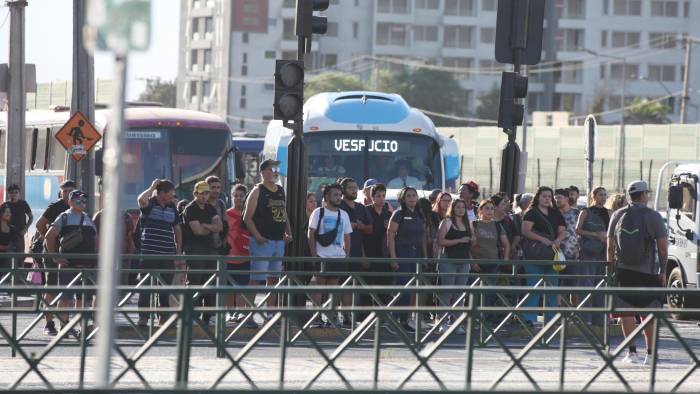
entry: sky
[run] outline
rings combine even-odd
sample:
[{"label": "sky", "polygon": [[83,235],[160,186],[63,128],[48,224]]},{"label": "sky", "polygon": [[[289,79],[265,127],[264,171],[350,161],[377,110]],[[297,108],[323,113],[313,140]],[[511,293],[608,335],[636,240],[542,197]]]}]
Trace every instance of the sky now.
[{"label": "sky", "polygon": [[[25,51],[26,63],[36,64],[38,83],[72,79],[72,0],[29,0],[25,13]],[[180,0],[152,0],[151,25],[151,43],[148,52],[134,53],[129,56],[129,78],[127,88],[127,99],[136,99],[145,87],[145,78],[159,78],[172,81],[177,77]],[[9,38],[9,24],[8,9],[2,0],[0,7],[0,63],[7,63],[9,56],[8,44]],[[112,54],[98,51],[95,55],[95,77],[101,79],[113,79],[113,67]]]}]

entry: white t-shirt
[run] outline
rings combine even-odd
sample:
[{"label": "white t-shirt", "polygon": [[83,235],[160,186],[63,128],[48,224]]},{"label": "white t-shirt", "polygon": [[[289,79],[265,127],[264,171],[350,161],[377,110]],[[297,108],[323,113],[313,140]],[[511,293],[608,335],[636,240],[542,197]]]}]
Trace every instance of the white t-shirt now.
[{"label": "white t-shirt", "polygon": [[398,177],[393,179],[387,184],[387,188],[392,189],[401,189],[405,187],[412,187],[421,190],[423,187],[423,183],[417,178],[412,176],[408,176],[404,178]]},{"label": "white t-shirt", "polygon": [[319,218],[321,208],[316,208],[312,213],[310,218],[309,227],[311,231],[315,231],[315,229],[319,229],[319,234],[324,234],[331,231],[335,228],[338,217],[338,210],[340,213],[340,222],[335,240],[328,246],[323,246],[316,242],[316,252],[319,257],[336,258],[346,256],[344,248],[344,235],[353,233],[348,213],[338,208],[335,212],[325,208],[322,222],[319,228]]}]

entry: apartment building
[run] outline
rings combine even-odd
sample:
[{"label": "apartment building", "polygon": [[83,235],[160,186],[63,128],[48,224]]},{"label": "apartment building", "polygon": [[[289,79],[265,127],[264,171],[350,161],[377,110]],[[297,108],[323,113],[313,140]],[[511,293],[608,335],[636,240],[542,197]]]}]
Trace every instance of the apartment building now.
[{"label": "apartment building", "polygon": [[[677,38],[679,34],[700,35],[700,5],[688,0],[551,0],[546,25],[544,63],[529,70],[531,77],[528,110],[570,111],[579,116],[594,111],[621,108],[623,92],[628,104],[635,96],[656,97],[676,95],[667,101],[673,108],[672,120],[677,120],[680,104],[677,93],[682,90],[684,48]],[[328,34],[314,38],[310,69],[311,74],[333,69],[357,74],[367,80],[377,68],[433,67],[455,73],[464,89],[469,112],[476,110],[479,95],[492,89],[500,80],[500,72],[507,67],[494,61],[494,48],[497,0],[331,0],[328,12]],[[296,58],[297,41],[294,32],[295,0],[181,0],[181,52],[178,82],[178,106],[217,113],[227,118],[233,130],[262,134],[272,114],[274,61],[278,58]],[[688,121],[696,121],[698,114],[696,108],[690,107]],[[690,61],[700,67],[699,47]],[[700,103],[698,87],[691,89],[691,97]],[[620,115],[613,112],[606,116],[613,123]]]}]

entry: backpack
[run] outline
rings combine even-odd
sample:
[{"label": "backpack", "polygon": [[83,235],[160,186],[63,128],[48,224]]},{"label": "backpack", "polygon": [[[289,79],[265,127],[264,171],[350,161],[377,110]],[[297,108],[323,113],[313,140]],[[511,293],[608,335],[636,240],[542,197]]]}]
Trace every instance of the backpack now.
[{"label": "backpack", "polygon": [[645,215],[650,208],[630,206],[621,216],[616,225],[615,230],[615,239],[617,259],[626,266],[643,265],[649,253],[651,244],[648,234],[645,221]]}]

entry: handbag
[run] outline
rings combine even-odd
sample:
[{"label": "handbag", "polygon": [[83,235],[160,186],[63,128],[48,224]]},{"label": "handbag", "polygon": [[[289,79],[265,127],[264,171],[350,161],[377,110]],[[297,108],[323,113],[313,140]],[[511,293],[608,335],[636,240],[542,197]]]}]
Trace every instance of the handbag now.
[{"label": "handbag", "polygon": [[[606,244],[599,240],[582,236],[580,239],[580,243],[581,253],[587,256],[599,256],[605,252]],[[583,230],[593,232],[605,231],[605,225],[598,215],[587,209],[587,216],[586,221],[583,226]]]},{"label": "handbag", "polygon": [[[524,251],[526,259],[533,260],[554,260],[554,251],[551,246],[548,246],[538,241],[532,240],[527,240],[524,245]],[[550,240],[553,240],[555,236],[552,228],[547,218],[537,208],[533,208],[543,219],[547,227],[549,234],[544,234],[533,230],[534,233]]]},{"label": "handbag", "polygon": [[[82,227],[84,222],[85,214],[82,214],[80,222],[78,228],[67,232],[61,237],[59,247],[59,253],[68,253],[78,247],[83,241]],[[67,215],[64,214],[62,217],[62,228],[66,226],[67,220]]]},{"label": "handbag", "polygon": [[38,270],[41,268],[37,262],[35,261],[32,265],[32,271],[29,271],[27,275],[26,280],[28,283],[33,284],[39,285],[43,284],[43,276],[41,272]]},{"label": "handbag", "polygon": [[321,206],[320,210],[317,228],[315,229],[316,240],[321,246],[325,247],[329,246],[333,243],[337,236],[339,226],[341,218],[340,210],[338,210],[336,223],[334,229],[328,232],[323,234],[319,234],[320,225],[323,218],[325,209]]}]

